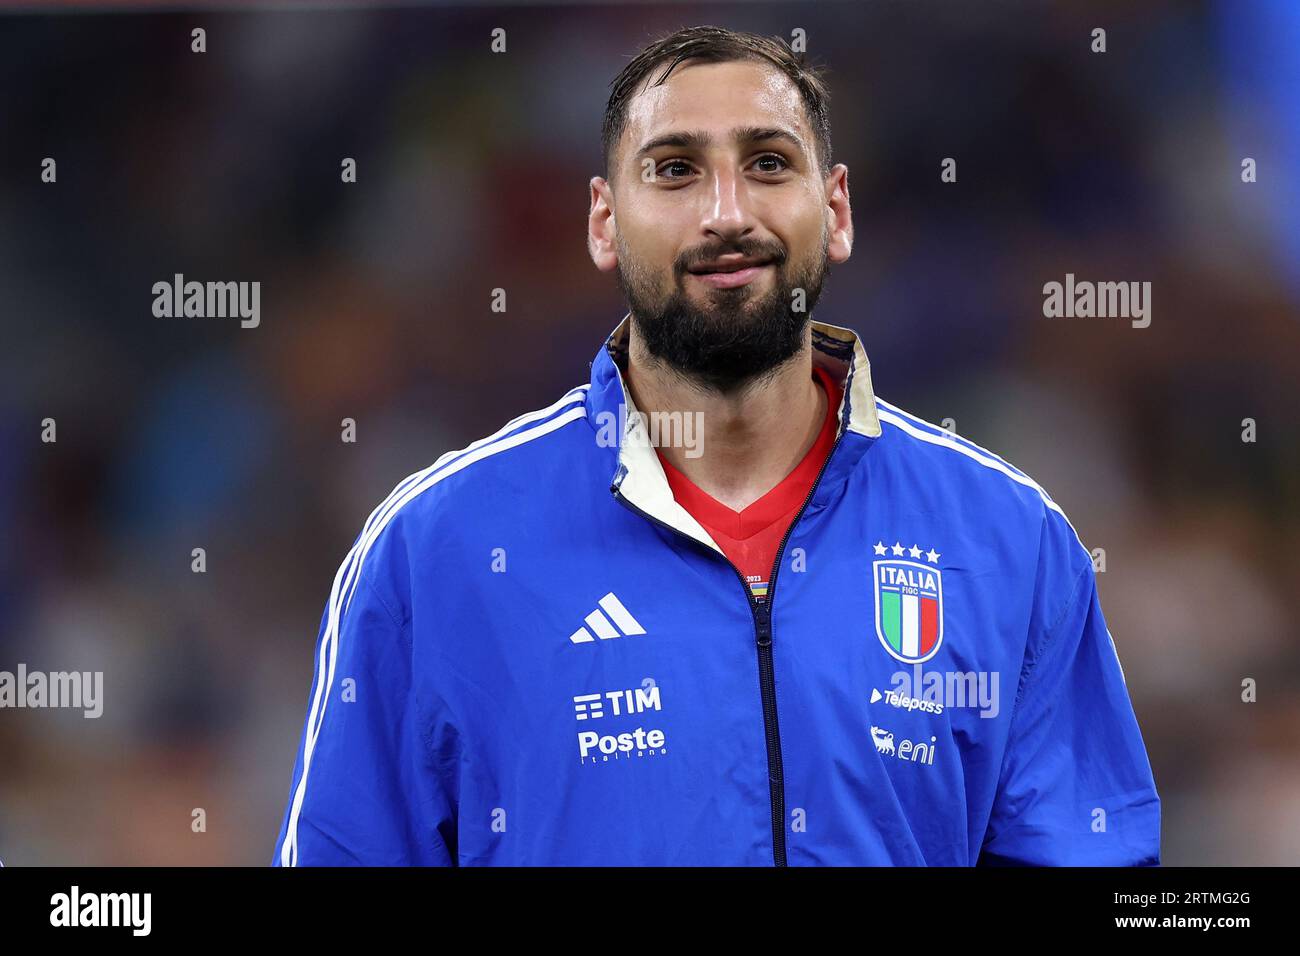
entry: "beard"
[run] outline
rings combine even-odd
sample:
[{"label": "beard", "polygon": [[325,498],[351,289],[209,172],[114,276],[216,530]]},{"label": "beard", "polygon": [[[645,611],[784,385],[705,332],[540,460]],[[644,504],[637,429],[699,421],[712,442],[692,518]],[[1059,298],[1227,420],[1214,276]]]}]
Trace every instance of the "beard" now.
[{"label": "beard", "polygon": [[[790,263],[782,247],[774,243],[745,242],[690,250],[673,263],[670,292],[664,293],[662,275],[630,256],[620,234],[618,238],[617,276],[641,342],[654,361],[671,369],[699,389],[730,395],[762,381],[800,351],[811,315],[829,271],[828,231],[823,231],[820,253],[801,263]],[[685,291],[689,266],[731,253],[772,259],[773,279],[769,291],[757,291],[762,278],[733,289],[704,288],[704,296],[699,302]],[[794,290],[805,290],[801,311],[794,311]]]}]

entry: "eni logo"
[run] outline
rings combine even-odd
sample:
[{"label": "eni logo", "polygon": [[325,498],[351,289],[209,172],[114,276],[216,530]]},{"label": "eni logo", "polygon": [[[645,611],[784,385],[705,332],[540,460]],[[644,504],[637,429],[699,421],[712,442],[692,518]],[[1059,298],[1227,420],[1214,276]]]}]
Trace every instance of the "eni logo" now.
[{"label": "eni logo", "polygon": [[872,725],[870,729],[873,743],[877,752],[883,755],[895,757],[900,760],[927,765],[933,765],[937,737],[931,736],[928,742],[904,739],[896,743],[893,733],[885,729]]}]

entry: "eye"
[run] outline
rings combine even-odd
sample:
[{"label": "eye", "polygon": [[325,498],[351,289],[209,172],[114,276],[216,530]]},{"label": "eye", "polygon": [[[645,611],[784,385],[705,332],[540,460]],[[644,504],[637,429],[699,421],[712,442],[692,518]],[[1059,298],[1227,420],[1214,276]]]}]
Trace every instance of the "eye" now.
[{"label": "eye", "polygon": [[768,153],[758,158],[754,164],[771,163],[775,163],[779,164],[778,168],[765,168],[760,170],[761,172],[772,173],[776,173],[784,171],[788,166],[784,158],[777,154],[773,153]]},{"label": "eye", "polygon": [[667,161],[659,166],[656,170],[656,176],[660,178],[669,179],[674,179],[685,178],[682,176],[666,175],[665,170],[671,169],[679,167],[689,172],[689,165],[685,160],[676,159]]}]

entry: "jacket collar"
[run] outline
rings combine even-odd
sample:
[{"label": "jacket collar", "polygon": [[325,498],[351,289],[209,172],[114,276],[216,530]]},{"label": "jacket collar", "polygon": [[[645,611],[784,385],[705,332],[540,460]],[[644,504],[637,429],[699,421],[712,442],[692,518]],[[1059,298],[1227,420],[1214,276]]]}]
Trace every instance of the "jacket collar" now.
[{"label": "jacket collar", "polygon": [[[609,488],[650,517],[668,525],[722,553],[707,531],[675,499],[625,381],[630,314],[626,314],[605,340],[591,364],[591,385],[587,397],[587,418],[597,433],[597,444],[615,449],[615,464]],[[805,518],[835,500],[855,465],[881,433],[867,355],[859,337],[852,330],[812,320],[812,362],[826,370],[840,385],[843,393],[838,412],[837,444],[827,463],[814,496],[804,512]]]}]

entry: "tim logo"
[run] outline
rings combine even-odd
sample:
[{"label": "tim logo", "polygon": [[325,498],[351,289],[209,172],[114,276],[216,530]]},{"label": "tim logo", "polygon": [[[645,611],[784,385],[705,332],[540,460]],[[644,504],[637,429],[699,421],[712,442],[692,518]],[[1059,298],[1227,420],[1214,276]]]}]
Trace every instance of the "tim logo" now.
[{"label": "tim logo", "polygon": [[876,633],[881,643],[890,655],[902,662],[916,664],[929,660],[938,650],[943,640],[943,609],[941,572],[939,568],[913,561],[894,559],[873,561]]},{"label": "tim logo", "polygon": [[662,710],[659,686],[652,686],[573,696],[576,720],[600,719],[608,714],[614,716],[639,713],[649,710]]}]

